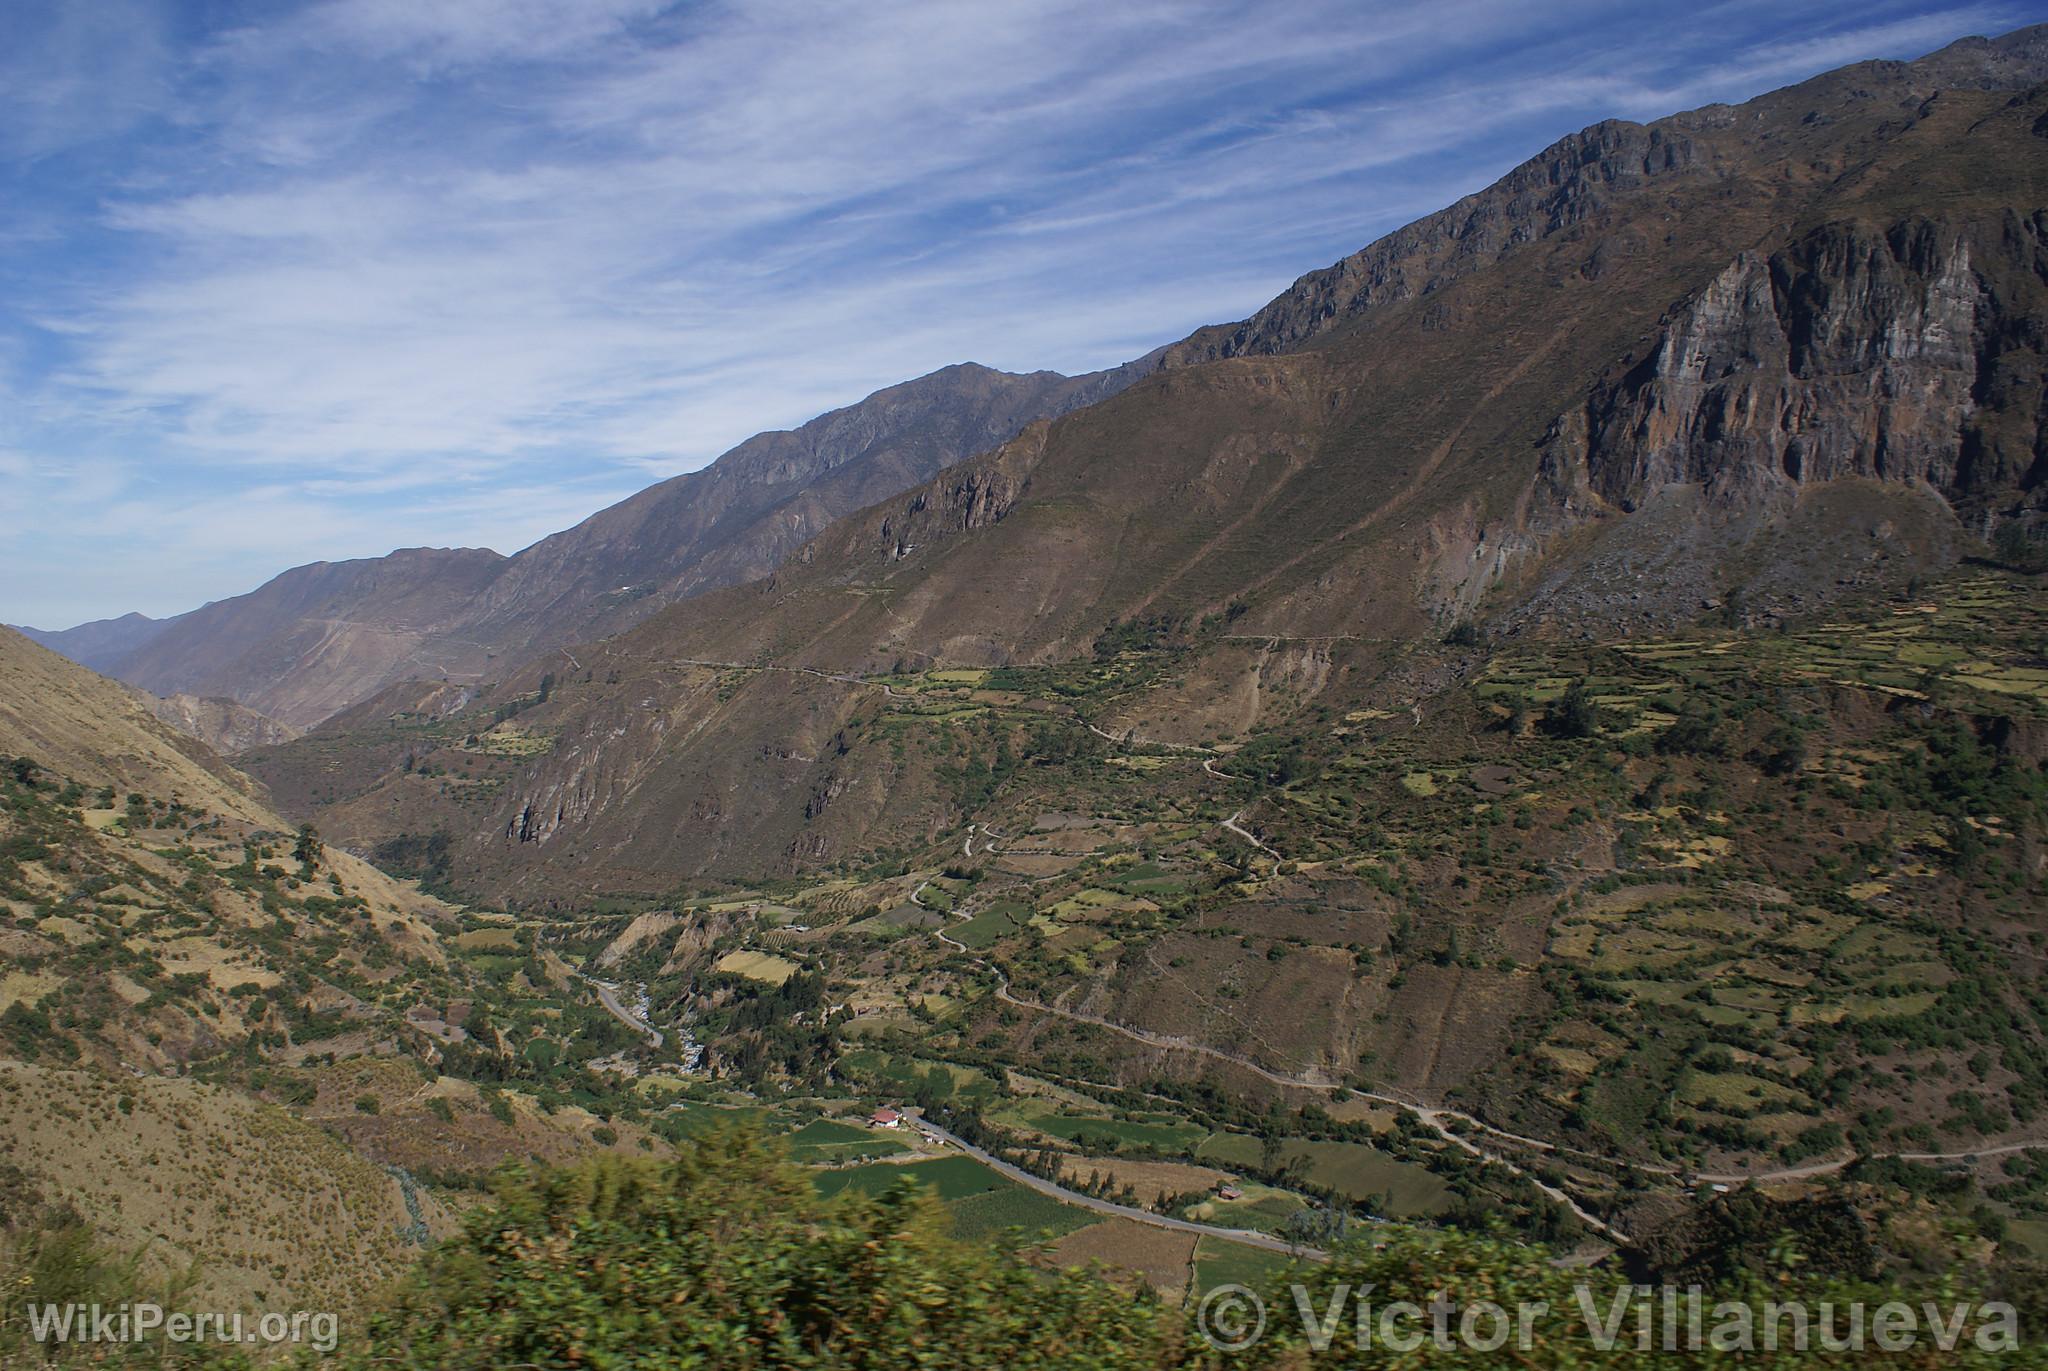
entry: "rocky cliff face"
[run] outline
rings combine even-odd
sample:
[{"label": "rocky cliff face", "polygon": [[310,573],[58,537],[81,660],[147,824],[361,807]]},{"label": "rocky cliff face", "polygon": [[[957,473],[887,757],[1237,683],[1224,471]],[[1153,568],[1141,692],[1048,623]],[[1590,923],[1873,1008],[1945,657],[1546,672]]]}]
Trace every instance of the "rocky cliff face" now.
[{"label": "rocky cliff face", "polygon": [[1546,450],[1543,473],[1567,509],[1597,501],[1627,512],[1669,485],[1696,484],[1723,505],[1791,495],[1801,486],[1857,478],[1925,486],[1966,514],[1987,502],[2023,500],[2038,492],[2048,456],[2040,405],[2048,216],[2011,213],[1965,224],[1914,216],[1881,230],[1855,222],[1827,224],[1769,257],[1746,252],[1665,318],[1649,356],[1591,389],[1582,408],[1560,417]]},{"label": "rocky cliff face", "polygon": [[[910,495],[899,507],[883,514],[873,540],[891,560],[901,560],[940,536],[990,527],[1002,520],[1021,496],[1029,480],[1030,469],[1045,445],[1046,426],[1038,424],[983,461],[963,466]],[[806,555],[815,555],[816,547],[806,547]]]},{"label": "rocky cliff face", "polygon": [[281,745],[299,736],[301,731],[231,700],[179,694],[157,700],[153,708],[158,720],[200,741],[224,756],[232,756],[254,748]]},{"label": "rocky cliff face", "polygon": [[1290,351],[1333,329],[1387,306],[1430,294],[1498,260],[1508,252],[1582,222],[1600,208],[1656,179],[1710,176],[1714,170],[1711,152],[1684,130],[1606,120],[1557,143],[1492,186],[1389,235],[1328,268],[1307,274],[1247,321],[1203,329],[1167,351],[1166,365],[1187,366],[1224,358]]}]

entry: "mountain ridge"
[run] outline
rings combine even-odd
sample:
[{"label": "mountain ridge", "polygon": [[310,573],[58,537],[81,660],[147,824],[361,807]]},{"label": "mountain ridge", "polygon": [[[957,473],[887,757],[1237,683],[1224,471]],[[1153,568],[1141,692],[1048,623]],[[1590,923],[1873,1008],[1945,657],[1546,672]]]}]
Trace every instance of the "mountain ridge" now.
[{"label": "mountain ridge", "polygon": [[104,675],[117,675],[122,664],[143,646],[176,623],[181,615],[159,620],[134,611],[114,618],[90,621],[60,630],[46,630],[24,625],[8,625],[24,636]]},{"label": "mountain ridge", "polygon": [[1187,365],[1234,356],[1288,350],[1389,303],[1432,293],[1483,262],[1581,222],[1604,202],[1611,186],[1638,187],[1664,176],[1715,176],[1717,159],[1699,137],[1738,129],[1739,110],[1760,121],[1787,108],[1847,95],[1856,102],[1915,102],[1940,90],[2014,89],[2039,82],[2048,71],[2048,25],[2036,25],[1993,38],[1967,37],[1914,61],[1868,60],[1824,73],[1733,106],[1717,103],[1643,122],[1607,119],[1558,140],[1492,184],[1373,242],[1328,267],[1309,272],[1248,319],[1198,330],[1165,351],[1164,366]]},{"label": "mountain ridge", "polygon": [[626,628],[673,599],[765,573],[800,542],[838,517],[1013,435],[1024,424],[1111,395],[1155,367],[1156,355],[1074,378],[1054,372],[1009,373],[965,362],[886,388],[792,429],[758,433],[702,469],[657,483],[509,557],[484,549],[400,549],[383,557],[309,563],[281,573],[253,591],[159,622],[132,615],[39,636],[48,645],[91,655],[97,666],[154,693],[228,698],[301,729],[407,678],[476,683],[557,645]]},{"label": "mountain ridge", "polygon": [[[1113,394],[1150,371],[1314,346],[1331,333],[1366,326],[1389,306],[1432,299],[1473,271],[1597,220],[1611,201],[1668,181],[1712,183],[1735,175],[1742,151],[1774,141],[1796,143],[1808,126],[1879,106],[1903,107],[1947,90],[1999,89],[2041,76],[2048,39],[2037,27],[1994,39],[1964,39],[1913,63],[1866,61],[1736,105],[1710,105],[1643,124],[1609,119],[1558,141],[1491,185],[1299,280],[1248,320],[1203,329],[1123,367],[1071,380],[1044,372],[1017,376],[963,363],[885,390],[793,430],[756,434],[701,471],[663,481],[511,557],[487,580],[456,570],[447,603],[427,615],[394,616],[374,607],[375,595],[325,614],[293,615],[257,604],[284,591],[300,567],[251,593],[155,626],[110,620],[43,637],[157,693],[229,697],[302,728],[410,676],[478,682],[553,647],[623,631],[669,601],[764,574],[832,521],[1000,441],[1031,418],[1055,416]],[[1042,398],[915,456],[876,450],[861,424],[906,391],[950,378],[999,376],[1027,385]],[[1603,241],[1578,269],[1595,279],[1621,255],[1649,250],[1646,240]],[[819,456],[821,434],[856,451],[842,460]],[[1837,174],[1841,169],[1815,164],[1803,176]],[[86,629],[114,641],[100,647]]]}]

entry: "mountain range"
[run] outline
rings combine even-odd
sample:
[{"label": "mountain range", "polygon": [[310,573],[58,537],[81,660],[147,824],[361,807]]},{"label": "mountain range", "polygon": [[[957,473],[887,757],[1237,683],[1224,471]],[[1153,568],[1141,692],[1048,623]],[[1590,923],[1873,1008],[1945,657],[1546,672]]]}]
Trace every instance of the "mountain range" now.
[{"label": "mountain range", "polygon": [[[1550,148],[1493,186],[1301,282],[1252,319],[1166,348],[1156,373],[829,525],[765,578],[676,601],[632,627],[505,673],[505,691],[542,702],[519,725],[546,741],[498,769],[491,791],[424,797],[417,777],[333,760],[334,738],[286,747],[258,769],[352,843],[446,828],[475,876],[501,896],[530,883],[658,888],[690,873],[805,867],[859,848],[925,840],[955,821],[928,783],[879,758],[845,758],[831,742],[872,705],[831,680],[913,668],[1044,667],[1088,656],[1108,629],[1171,634],[1227,619],[1159,688],[1121,700],[1100,724],[1190,746],[1273,728],[1312,703],[1407,703],[1447,668],[1417,651],[1460,625],[1501,638],[1603,638],[1726,617],[1766,624],[1954,564],[1990,522],[2031,517],[2048,471],[2042,407],[2048,184],[2048,30],[1959,44],[1918,63],[1865,63],[1735,107],[1712,107],[1646,125],[1602,123]],[[715,664],[778,668],[735,684]],[[290,759],[320,756],[317,785]]]},{"label": "mountain range", "polygon": [[1150,372],[1156,356],[1075,378],[1048,372],[1015,375],[972,364],[959,364],[886,389],[793,430],[758,433],[702,469],[657,484],[509,558],[485,549],[404,548],[385,557],[296,567],[251,592],[162,621],[135,614],[55,632],[23,629],[30,637],[85,664],[156,693],[228,698],[295,728],[307,727],[397,681],[419,678],[471,683],[511,669],[544,650],[628,627],[679,597],[760,576],[833,520],[1011,436],[1028,423],[1095,402]]}]

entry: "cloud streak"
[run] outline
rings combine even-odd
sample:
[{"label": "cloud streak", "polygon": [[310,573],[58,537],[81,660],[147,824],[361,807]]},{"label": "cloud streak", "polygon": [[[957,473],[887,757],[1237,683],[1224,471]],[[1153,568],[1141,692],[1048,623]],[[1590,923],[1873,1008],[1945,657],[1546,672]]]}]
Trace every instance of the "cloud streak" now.
[{"label": "cloud streak", "polygon": [[[251,25],[211,30],[194,17],[89,4],[14,49],[30,114],[3,145],[14,194],[0,214],[0,272],[18,307],[1,340],[0,504],[41,510],[0,542],[49,572],[0,594],[0,618],[53,624],[135,608],[162,613],[242,590],[298,560],[376,554],[407,542],[523,544],[658,476],[693,468],[758,428],[786,425],[954,360],[1077,370],[1119,362],[1204,323],[1243,316],[1298,275],[1466,192],[1590,119],[1735,98],[1862,56],[1902,56],[2025,19],[2002,5],[1711,5],[1654,19],[1618,2],[1529,7],[1488,0],[1364,7],[1336,0],[959,4],[912,0],[844,4],[324,0]],[[80,97],[98,43],[131,74],[130,97],[97,109]]]}]

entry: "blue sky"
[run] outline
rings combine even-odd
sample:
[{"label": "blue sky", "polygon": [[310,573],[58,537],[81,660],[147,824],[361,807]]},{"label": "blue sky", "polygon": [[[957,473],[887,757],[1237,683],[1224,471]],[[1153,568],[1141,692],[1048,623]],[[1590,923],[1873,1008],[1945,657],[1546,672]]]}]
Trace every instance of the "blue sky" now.
[{"label": "blue sky", "polygon": [[695,468],[755,430],[785,426],[954,360],[1077,371],[1124,361],[1201,324],[1243,317],[1294,279],[1487,182],[1560,136],[1604,116],[1639,118],[1750,95],[1865,56],[1904,57],[2047,17],[2036,3],[1581,3],[1076,0],[695,4],[631,0],[323,0],[309,4],[55,0],[0,10],[0,179],[0,620],[54,627],[137,609],[159,616],[249,589],[287,566],[424,544],[520,547],[660,477]]}]

